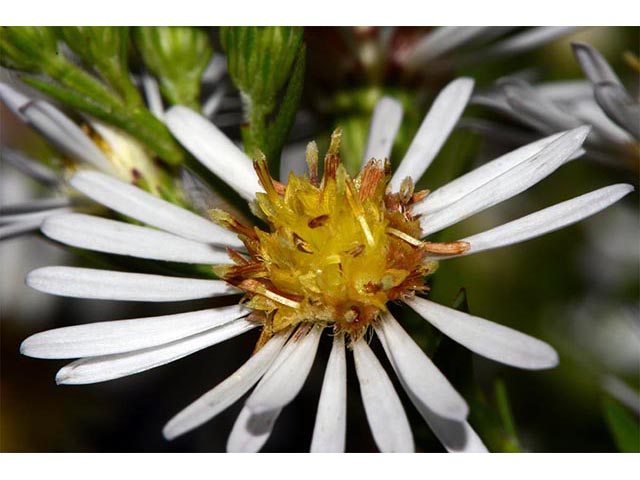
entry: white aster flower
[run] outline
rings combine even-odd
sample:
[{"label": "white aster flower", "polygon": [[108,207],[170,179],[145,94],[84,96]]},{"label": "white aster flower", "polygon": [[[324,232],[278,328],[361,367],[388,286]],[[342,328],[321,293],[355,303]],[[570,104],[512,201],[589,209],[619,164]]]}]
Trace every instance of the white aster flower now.
[{"label": "white aster flower", "polygon": [[[498,91],[484,95],[475,96],[473,102],[488,106],[506,114],[524,125],[544,134],[549,134],[573,128],[586,123],[594,127],[586,143],[590,156],[606,163],[636,170],[640,146],[640,102],[631,95],[603,56],[594,48],[587,44],[573,43],[574,55],[588,80],[559,81],[533,86],[519,78],[505,78],[500,81]],[[490,130],[496,137],[504,136],[504,129],[494,125]],[[626,166],[621,162],[621,157],[630,163]]]},{"label": "white aster flower", "polygon": [[269,226],[269,231],[244,225],[224,211],[211,212],[216,224],[99,172],[80,172],[72,178],[71,185],[97,202],[146,224],[141,226],[74,213],[48,218],[41,230],[50,238],[80,248],[157,260],[211,265],[223,280],[209,280],[63,267],[46,267],[30,273],[26,283],[41,291],[72,297],[151,301],[176,301],[244,293],[241,304],[159,317],[123,320],[68,327],[35,334],[23,342],[22,353],[38,358],[79,358],[59,371],[57,381],[64,384],[95,383],[134,374],[165,364],[255,328],[262,330],[255,353],[233,374],[174,417],[163,430],[169,440],[205,423],[251,390],[226,444],[229,451],[258,451],[264,445],[280,412],[300,391],[311,368],[322,333],[332,334],[333,346],[327,366],[311,445],[313,451],[344,451],[346,424],[346,350],[352,350],[366,414],[376,445],[383,451],[413,451],[412,429],[390,379],[366,341],[366,335],[374,331],[410,400],[449,451],[486,451],[483,443],[467,422],[468,405],[387,309],[389,301],[403,302],[446,335],[482,356],[523,369],[544,369],[556,366],[559,357],[550,345],[501,325],[435,303],[421,296],[429,289],[424,280],[438,261],[520,242],[553,231],[600,211],[633,190],[629,185],[611,185],[458,241],[438,244],[424,238],[523,191],[553,172],[576,154],[590,129],[583,127],[554,135],[497,158],[431,193],[412,191],[456,124],[473,90],[473,81],[463,77],[449,84],[436,99],[395,174],[390,175],[387,159],[403,111],[393,99],[384,98],[375,110],[362,170],[356,178],[350,177],[339,161],[339,133],[334,134],[325,162],[323,178],[319,177],[317,149],[310,143],[307,153],[309,177],[290,176],[286,185],[270,178],[263,157],[253,163],[258,176],[251,174],[252,161],[204,117],[184,107],[173,107],[164,118],[177,139],[201,162],[251,204]]}]

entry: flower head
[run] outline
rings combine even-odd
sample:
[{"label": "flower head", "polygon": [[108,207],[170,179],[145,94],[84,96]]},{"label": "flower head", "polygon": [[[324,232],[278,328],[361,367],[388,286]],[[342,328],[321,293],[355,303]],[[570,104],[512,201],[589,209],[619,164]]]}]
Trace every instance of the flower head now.
[{"label": "flower head", "polygon": [[435,102],[398,169],[391,175],[386,160],[390,146],[386,117],[393,128],[402,111],[392,99],[384,99],[373,120],[368,147],[361,172],[353,179],[341,166],[338,154],[339,131],[335,133],[320,178],[317,151],[312,143],[307,151],[308,177],[290,176],[285,185],[269,177],[264,158],[256,157],[254,177],[251,160],[206,119],[185,107],[175,107],[167,113],[168,126],[185,147],[254,206],[253,211],[267,223],[265,228],[246,225],[221,210],[212,212],[214,223],[127,184],[95,172],[79,172],[70,183],[90,198],[149,226],[139,226],[75,213],[48,218],[41,230],[50,238],[81,248],[152,259],[211,265],[223,280],[195,279],[58,267],[44,268],[31,273],[26,282],[40,290],[68,296],[153,301],[183,300],[244,293],[240,304],[174,315],[74,326],[37,334],[25,340],[21,348],[24,354],[45,358],[81,358],[58,372],[58,383],[92,383],[116,378],[154,368],[257,327],[263,329],[255,354],[233,374],[172,419],[163,432],[171,439],[207,422],[254,387],[229,436],[228,451],[256,451],[263,447],[279,414],[297,396],[311,368],[323,331],[332,335],[333,347],[325,374],[311,447],[313,451],[344,450],[346,422],[346,347],[352,350],[366,414],[376,443],[382,451],[405,451],[414,449],[412,433],[401,402],[389,378],[367,342],[366,331],[375,332],[409,398],[448,450],[484,450],[484,445],[466,421],[469,406],[388,310],[389,302],[403,302],[440,331],[480,355],[524,369],[542,369],[556,366],[558,359],[552,346],[514,330],[438,304],[420,296],[428,291],[424,277],[434,270],[434,262],[519,242],[562,227],[601,210],[633,190],[628,184],[606,187],[476,235],[450,243],[429,243],[427,236],[525,190],[554,171],[579,151],[589,129],[582,127],[535,142],[488,163],[427,195],[413,190],[413,182],[419,180],[453,128],[471,93],[473,82],[461,78],[447,87]]}]

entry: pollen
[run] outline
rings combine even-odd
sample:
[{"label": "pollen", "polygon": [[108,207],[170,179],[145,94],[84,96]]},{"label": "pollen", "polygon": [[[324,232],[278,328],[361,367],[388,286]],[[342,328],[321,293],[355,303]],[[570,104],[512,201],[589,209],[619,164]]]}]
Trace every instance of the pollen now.
[{"label": "pollen", "polygon": [[370,160],[355,178],[350,177],[339,158],[340,130],[332,135],[331,145],[324,159],[324,175],[319,177],[317,146],[312,142],[307,149],[308,176],[301,177],[291,173],[285,186],[270,177],[265,158],[259,153],[254,161],[254,167],[265,192],[257,194],[257,212],[265,221],[268,229],[245,226],[223,211],[212,211],[211,215],[218,223],[236,232],[246,247],[246,252],[229,251],[234,264],[215,267],[216,272],[229,283],[245,291],[244,304],[262,315],[264,325],[263,337],[300,324],[316,324],[333,327],[334,331],[347,333],[353,341],[365,334],[367,330],[387,309],[387,304],[429,290],[424,278],[435,270],[437,264],[425,261],[425,256],[434,250],[434,244],[420,241],[420,224],[412,212],[412,204],[425,196],[426,192],[413,193],[413,184],[406,180],[397,194],[387,190],[391,170],[387,160]]}]

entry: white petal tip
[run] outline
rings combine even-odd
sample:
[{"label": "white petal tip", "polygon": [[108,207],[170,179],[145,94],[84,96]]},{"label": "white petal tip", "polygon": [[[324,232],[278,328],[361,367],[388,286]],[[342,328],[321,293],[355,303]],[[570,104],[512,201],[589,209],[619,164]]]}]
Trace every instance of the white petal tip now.
[{"label": "white petal tip", "polygon": [[454,82],[468,89],[473,89],[475,82],[473,78],[469,77],[461,77],[457,79]]},{"label": "white petal tip", "polygon": [[559,364],[559,356],[555,349],[549,345],[545,344],[547,347],[540,352],[540,357],[527,368],[534,370],[538,370],[551,369],[557,367]]},{"label": "white petal tip", "polygon": [[71,383],[72,376],[71,376],[66,367],[62,369],[56,374],[55,381],[57,385],[62,385]]},{"label": "white petal tip", "polygon": [[171,424],[167,424],[162,430],[162,434],[165,439],[165,440],[170,441],[174,440],[176,437],[180,435],[180,433],[176,432],[174,428],[171,428]]},{"label": "white petal tip", "polygon": [[26,338],[21,344],[19,350],[20,354],[27,356],[31,356],[29,354],[29,343],[28,345],[29,338]]},{"label": "white petal tip", "polygon": [[620,192],[623,196],[634,191],[635,191],[635,187],[633,185],[629,184],[619,184],[618,186],[620,190]]},{"label": "white petal tip", "polygon": [[579,127],[578,127],[573,130],[578,138],[581,138],[583,142],[592,130],[592,126],[590,125],[583,125]]},{"label": "white petal tip", "polygon": [[23,341],[20,346],[20,353],[25,356],[33,358],[47,359],[56,358],[50,356],[46,354],[48,349],[46,344],[43,344],[41,340],[41,332],[36,334],[32,335]]}]

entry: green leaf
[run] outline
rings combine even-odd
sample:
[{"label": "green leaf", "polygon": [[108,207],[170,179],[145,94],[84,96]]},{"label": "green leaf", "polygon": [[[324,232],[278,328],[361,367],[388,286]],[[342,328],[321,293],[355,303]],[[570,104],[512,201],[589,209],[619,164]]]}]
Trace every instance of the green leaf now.
[{"label": "green leaf", "polygon": [[628,410],[611,398],[605,397],[602,404],[603,414],[616,445],[620,452],[629,453],[636,453],[640,452],[640,420]]},{"label": "green leaf", "polygon": [[459,291],[454,300],[452,304],[452,308],[465,313],[469,313],[469,308],[467,294],[466,290],[463,286]]},{"label": "green leaf", "polygon": [[135,43],[147,67],[158,77],[162,93],[170,103],[184,105],[199,111],[200,103],[200,92],[202,75],[206,68],[213,53],[207,32],[202,29],[194,27],[137,27],[134,33]]},{"label": "green leaf", "polygon": [[504,381],[497,379],[494,385],[494,389],[496,404],[505,435],[504,439],[504,443],[506,451],[520,451],[521,449],[509,400],[506,387]]}]

